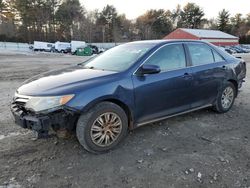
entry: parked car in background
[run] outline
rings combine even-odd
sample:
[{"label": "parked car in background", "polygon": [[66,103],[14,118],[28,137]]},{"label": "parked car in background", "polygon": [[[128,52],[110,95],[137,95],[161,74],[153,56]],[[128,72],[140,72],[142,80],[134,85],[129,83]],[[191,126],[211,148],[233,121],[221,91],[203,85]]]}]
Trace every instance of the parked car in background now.
[{"label": "parked car in background", "polygon": [[245,48],[240,46],[241,45],[239,45],[235,46],[235,47],[243,51],[243,53],[248,53],[249,51],[249,50]]},{"label": "parked car in background", "polygon": [[92,50],[92,54],[99,54],[99,48],[97,46],[93,45],[88,45]]},{"label": "parked car in background", "polygon": [[238,46],[231,46],[230,49],[234,50],[238,53],[249,53],[247,51],[242,48]]},{"label": "parked car in background", "polygon": [[70,51],[68,50],[71,50],[71,44],[70,43],[57,41],[55,44],[55,51],[61,53],[69,53]]},{"label": "parked car in background", "polygon": [[36,51],[40,51],[51,52],[53,47],[54,47],[54,44],[52,43],[38,41],[34,41],[33,50]]},{"label": "parked car in background", "polygon": [[237,53],[237,51],[233,49],[229,48],[231,47],[226,46],[225,48],[225,52],[226,51],[231,54],[233,54]]},{"label": "parked car in background", "polygon": [[245,48],[245,49],[249,49],[250,51],[250,45],[248,44],[242,44],[241,46]]},{"label": "parked car in background", "polygon": [[99,46],[98,51],[99,54],[105,52],[107,50],[104,48],[100,48]]},{"label": "parked car in background", "polygon": [[250,53],[250,47],[243,45],[239,45],[239,47],[246,51],[248,53]]},{"label": "parked car in background", "polygon": [[22,127],[35,130],[41,135],[47,135],[50,127],[56,131],[61,129],[75,131],[80,144],[88,151],[96,153],[102,153],[114,148],[126,135],[129,130],[174,116],[204,108],[211,107],[218,113],[224,113],[230,110],[246,76],[246,64],[242,59],[238,59],[219,49],[213,45],[202,41],[160,40],[153,41],[142,41],[129,43],[117,46],[78,65],[36,76],[28,80],[20,87],[16,91],[11,107],[16,123]]},{"label": "parked car in background", "polygon": [[222,46],[218,46],[218,48],[230,54],[232,54],[237,53],[235,51],[226,47]]}]

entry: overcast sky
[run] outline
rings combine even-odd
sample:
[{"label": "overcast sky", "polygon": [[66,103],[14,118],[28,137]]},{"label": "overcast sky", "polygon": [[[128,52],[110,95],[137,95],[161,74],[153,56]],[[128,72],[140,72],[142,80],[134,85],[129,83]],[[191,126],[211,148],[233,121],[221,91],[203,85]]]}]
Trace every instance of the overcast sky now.
[{"label": "overcast sky", "polygon": [[80,0],[87,10],[92,10],[97,9],[102,10],[104,6],[108,4],[113,5],[116,7],[119,13],[125,13],[128,19],[133,19],[150,9],[160,9],[160,8],[172,10],[179,4],[184,5],[188,2],[192,2],[197,4],[202,7],[205,13],[207,18],[213,18],[217,17],[219,11],[223,9],[229,10],[232,15],[236,13],[241,13],[245,15],[250,12],[250,0],[194,0],[190,1],[186,0]]}]

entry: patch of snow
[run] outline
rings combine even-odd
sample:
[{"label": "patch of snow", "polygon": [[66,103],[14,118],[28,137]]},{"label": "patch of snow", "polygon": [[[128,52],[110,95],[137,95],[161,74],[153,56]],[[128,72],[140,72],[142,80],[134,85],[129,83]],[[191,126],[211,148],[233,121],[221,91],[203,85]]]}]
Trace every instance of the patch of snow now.
[{"label": "patch of snow", "polygon": [[17,136],[22,135],[26,135],[30,132],[20,133],[22,132],[12,132],[6,135],[0,135],[0,140],[4,140],[3,139]]}]

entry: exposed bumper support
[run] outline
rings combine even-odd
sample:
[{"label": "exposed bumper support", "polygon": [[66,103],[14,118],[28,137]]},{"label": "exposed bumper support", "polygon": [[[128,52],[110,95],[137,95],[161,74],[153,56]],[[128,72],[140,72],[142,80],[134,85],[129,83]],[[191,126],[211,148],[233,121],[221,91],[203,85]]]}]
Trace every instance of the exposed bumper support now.
[{"label": "exposed bumper support", "polygon": [[33,130],[37,132],[37,137],[40,138],[48,137],[49,129],[52,128],[55,130],[60,129],[64,129],[73,130],[77,119],[77,117],[76,113],[67,109],[62,109],[52,112],[47,113],[49,114],[33,114],[26,112],[14,104],[11,107],[11,111],[14,117],[15,121],[15,123],[23,128],[25,128]]}]

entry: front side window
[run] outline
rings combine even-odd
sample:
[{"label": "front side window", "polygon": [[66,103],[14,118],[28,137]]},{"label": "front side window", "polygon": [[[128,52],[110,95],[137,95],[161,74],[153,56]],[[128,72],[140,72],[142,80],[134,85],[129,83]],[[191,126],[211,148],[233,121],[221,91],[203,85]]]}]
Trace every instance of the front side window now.
[{"label": "front side window", "polygon": [[212,63],[214,62],[214,58],[212,52],[212,51],[207,45],[203,44],[189,44],[187,45],[189,50],[193,66],[202,65]]},{"label": "front side window", "polygon": [[146,64],[152,65],[156,65],[160,67],[161,71],[161,72],[165,72],[165,71],[178,69],[186,67],[186,62],[184,49],[182,44],[171,44],[166,46],[165,46],[156,51],[145,63]]}]

